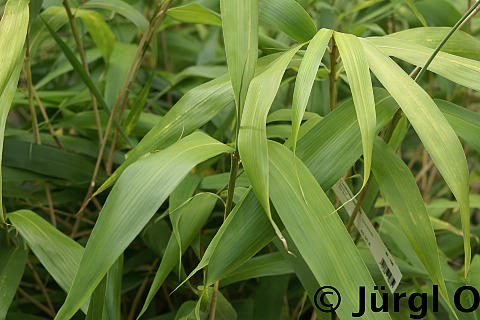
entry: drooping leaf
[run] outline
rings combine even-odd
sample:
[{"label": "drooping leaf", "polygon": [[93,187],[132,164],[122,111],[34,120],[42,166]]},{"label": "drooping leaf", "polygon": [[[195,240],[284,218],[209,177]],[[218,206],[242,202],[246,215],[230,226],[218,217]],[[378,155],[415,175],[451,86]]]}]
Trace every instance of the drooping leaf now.
[{"label": "drooping leaf", "polygon": [[129,152],[128,156],[122,164],[96,192],[97,194],[103,191],[115,182],[126,168],[145,154],[159,148],[165,148],[179,139],[182,135],[188,135],[209,120],[233,101],[232,89],[227,76],[223,76],[199,86],[185,94],[175,105],[143,138],[134,149]]},{"label": "drooping leaf", "polygon": [[4,320],[8,310],[24,272],[28,252],[21,248],[9,247],[11,248],[0,248],[0,288],[2,288],[0,291],[0,319]]},{"label": "drooping leaf", "polygon": [[[165,148],[183,136],[187,135],[200,127],[210,120],[234,100],[234,96],[228,75],[224,75],[197,87],[187,92],[169,111],[143,138],[134,149],[129,152],[127,158],[122,164],[96,192],[95,194],[102,192],[113,184],[127,167],[145,154],[159,148]],[[255,71],[256,75],[260,73],[275,59],[278,58],[279,54],[273,54],[259,59]]]},{"label": "drooping leaf", "polygon": [[4,145],[4,135],[7,118],[10,108],[13,99],[15,94],[20,74],[22,64],[19,60],[16,67],[4,89],[2,94],[0,94],[0,220],[4,222],[2,195],[3,197],[2,182],[2,165]]},{"label": "drooping leaf", "polygon": [[338,47],[347,76],[353,99],[356,111],[359,126],[362,138],[362,143],[364,159],[364,174],[362,187],[366,185],[370,174],[371,163],[373,144],[375,136],[376,122],[375,104],[368,63],[364,53],[362,45],[359,39],[352,35],[335,32],[334,36]]},{"label": "drooping leaf", "polygon": [[309,40],[316,34],[316,27],[312,19],[301,5],[296,0],[259,0],[259,15],[260,21],[279,29],[298,42],[304,42]]},{"label": "drooping leaf", "polygon": [[145,31],[148,25],[148,21],[138,10],[133,7],[127,2],[119,0],[89,0],[82,4],[81,8],[88,9],[102,9],[116,12],[132,22],[140,29],[143,31]]},{"label": "drooping leaf", "polygon": [[179,261],[181,256],[186,250],[190,244],[198,234],[210,215],[217,200],[217,197],[208,193],[200,193],[195,196],[183,206],[171,214],[172,224],[174,227],[174,234],[172,233],[160,265],[158,269],[153,282],[138,318],[145,312],[166,278]]},{"label": "drooping leaf", "polygon": [[[404,30],[396,33],[390,34],[389,37],[394,37],[404,41],[413,43],[435,49],[441,42],[449,32],[452,29],[448,27],[429,27],[425,28],[416,28]],[[474,60],[480,60],[480,40],[461,30],[457,30],[448,40],[440,50],[444,52]]]},{"label": "drooping leaf", "polygon": [[[205,285],[212,285],[215,281],[226,277],[249,259],[272,240],[274,233],[267,218],[262,212],[262,207],[250,187],[231,212],[209,245],[201,261],[191,273],[189,277],[208,265],[206,273]],[[330,188],[361,155],[361,139],[352,99],[348,100],[330,113],[303,137],[299,141],[297,152],[308,162],[309,170],[315,173],[314,175],[321,187],[326,190]],[[377,105],[377,131],[386,124],[398,107],[392,97],[383,89],[376,89]],[[237,241],[240,237],[244,241]],[[316,293],[314,288],[311,293]]]},{"label": "drooping leaf", "polygon": [[[23,47],[26,36],[29,18],[28,0],[9,0],[6,4],[2,18],[0,22],[0,165],[2,156],[4,133],[7,115],[13,98],[18,81],[21,65],[21,61],[23,57]],[[3,222],[3,209],[1,195],[1,169],[0,171],[0,217]]]},{"label": "drooping leaf", "polygon": [[440,293],[444,299],[448,302],[448,295],[440,265],[437,245],[434,231],[431,223],[421,195],[414,178],[412,174],[407,166],[390,147],[379,138],[376,138],[374,147],[372,169],[376,180],[383,196],[387,201],[391,207],[403,232],[408,239],[420,260],[429,274],[434,284],[439,286]]},{"label": "drooping leaf", "polygon": [[269,198],[269,190],[268,177],[269,171],[266,128],[266,120],[268,112],[278,90],[283,75],[289,63],[301,46],[297,46],[283,54],[266,68],[263,72],[255,77],[251,82],[247,93],[244,110],[242,116],[238,139],[238,147],[244,169],[257,196],[269,219],[273,226],[278,237],[282,238],[281,232],[272,219]]},{"label": "drooping leaf", "polygon": [[221,280],[220,285],[222,287],[236,282],[243,281],[248,279],[268,276],[288,274],[294,272],[289,262],[284,258],[280,252],[276,252],[258,256],[249,260],[236,269],[229,273],[227,277]]},{"label": "drooping leaf", "polygon": [[[224,152],[231,152],[230,148],[202,133],[198,132],[188,136],[166,149],[152,154],[130,166],[121,176],[109,195],[88,241],[77,273],[66,300],[62,307],[56,315],[56,319],[69,319],[78,309],[99,283],[113,263],[140,232],[172,191],[195,165],[212,157]],[[132,212],[136,212],[135,216]]]},{"label": "drooping leaf", "polygon": [[189,23],[194,23],[216,25],[221,25],[221,20],[217,13],[210,10],[197,3],[190,3],[179,7],[175,7],[168,9],[166,15],[176,20]]},{"label": "drooping leaf", "polygon": [[[28,210],[20,210],[8,214],[7,217],[26,241],[29,247],[48,272],[61,288],[67,293],[70,289],[81,259],[85,249],[79,244],[56,229],[49,223],[33,212]],[[85,300],[85,304],[81,304],[83,312],[86,312],[88,305],[88,300]]]},{"label": "drooping leaf", "polygon": [[297,74],[293,96],[292,107],[292,137],[293,149],[295,151],[299,128],[307,105],[314,81],[323,56],[329,41],[333,33],[333,31],[326,29],[320,29],[309,43],[301,63]]},{"label": "drooping leaf", "polygon": [[390,59],[379,51],[369,40],[363,39],[362,43],[371,69],[376,76],[400,106],[415,130],[435,164],[458,201],[460,206],[460,213],[462,220],[462,228],[464,235],[465,267],[465,276],[467,275],[471,257],[470,238],[469,185],[469,174],[464,152],[460,143],[454,131],[441,112],[427,93],[397,65]]},{"label": "drooping leaf", "polygon": [[[269,156],[271,167],[270,173],[271,187],[271,199],[281,219],[302,257],[309,267],[319,284],[333,286],[342,293],[342,301],[336,312],[340,318],[351,318],[353,310],[358,310],[358,288],[364,285],[366,290],[374,294],[373,281],[352,239],[339,216],[332,213],[335,209],[313,176],[301,161],[294,158],[292,153],[285,147],[275,142],[269,142]],[[364,316],[369,319],[390,319],[389,315],[384,313],[375,313],[367,308]],[[295,165],[297,169],[298,178],[292,169]],[[365,305],[369,305],[369,296]]]},{"label": "drooping leaf", "polygon": [[480,136],[480,115],[477,113],[467,109],[468,108],[463,108],[451,102],[443,100],[437,99],[436,98],[435,102],[457,134],[473,147],[476,151],[480,153],[480,139],[477,138]]},{"label": "drooping leaf", "polygon": [[[443,52],[439,52],[428,68],[428,69],[448,79],[457,83],[476,90],[480,90],[480,62]],[[432,54],[434,50],[424,46],[387,36],[388,37],[374,37],[369,39],[373,44],[385,54],[399,58],[415,65],[423,67],[425,63]]]}]

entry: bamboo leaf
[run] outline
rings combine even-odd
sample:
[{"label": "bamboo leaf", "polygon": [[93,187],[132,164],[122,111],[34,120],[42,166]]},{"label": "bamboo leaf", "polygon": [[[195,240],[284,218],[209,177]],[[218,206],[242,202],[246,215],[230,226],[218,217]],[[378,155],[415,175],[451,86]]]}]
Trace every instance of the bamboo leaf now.
[{"label": "bamboo leaf", "polygon": [[269,200],[269,191],[268,176],[269,172],[266,129],[266,120],[268,112],[278,90],[283,75],[289,63],[301,46],[297,46],[283,54],[273,62],[260,74],[251,81],[247,94],[238,137],[238,147],[243,166],[255,193],[267,215],[278,237],[282,239],[281,233],[272,218]]},{"label": "bamboo leaf", "polygon": [[[24,0],[10,0],[6,3],[3,15],[0,22],[0,168],[1,166],[1,159],[3,148],[3,143],[6,120],[16,88],[24,54],[23,47],[25,41],[29,19],[29,14],[28,1]],[[1,177],[1,167],[0,169],[0,217],[3,222],[3,215]]]},{"label": "bamboo leaf", "polygon": [[[425,28],[416,28],[405,30],[389,35],[390,36],[404,41],[413,43],[435,49],[450,31],[452,27],[429,27]],[[480,40],[461,30],[457,30],[444,45],[441,50],[444,52],[474,60],[480,60]]]},{"label": "bamboo leaf", "polygon": [[424,27],[427,27],[427,22],[426,22],[424,17],[423,16],[418,10],[412,0],[405,0],[405,1],[417,18],[421,23]]},{"label": "bamboo leaf", "polygon": [[124,81],[128,74],[129,68],[133,61],[137,49],[135,45],[122,43],[123,42],[115,42],[113,48],[110,59],[108,63],[108,68],[105,81],[104,99],[108,107],[110,107],[114,105],[117,95],[120,91]]},{"label": "bamboo leaf", "polygon": [[[362,152],[359,127],[352,98],[347,100],[338,106],[323,119],[314,126],[307,134],[298,141],[297,150],[297,156],[304,162],[323,188],[327,190],[337,182],[361,155]],[[376,104],[377,133],[385,126],[398,108],[398,106],[394,99],[383,89],[375,88],[374,92]],[[337,160],[332,161],[332,155],[338,155]]]},{"label": "bamboo leaf", "polygon": [[0,248],[0,288],[2,288],[0,292],[0,319],[5,319],[8,310],[24,272],[28,252],[20,248],[9,247],[11,248]]},{"label": "bamboo leaf", "polygon": [[254,75],[257,60],[258,42],[258,0],[231,1],[227,0],[220,0],[222,19],[222,25],[227,63],[233,90],[237,111],[237,128],[240,120],[250,82]]},{"label": "bamboo leaf", "polygon": [[94,11],[92,11],[87,14],[82,14],[80,16],[95,44],[100,51],[104,59],[105,63],[108,63],[114,46],[115,41],[115,37],[113,33],[108,25],[100,14]]},{"label": "bamboo leaf", "polygon": [[374,145],[372,169],[376,180],[383,196],[391,207],[403,232],[409,241],[423,265],[428,272],[434,284],[439,286],[440,293],[451,308],[444,279],[442,274],[434,230],[431,223],[421,195],[414,178],[409,169],[393,150],[379,138],[377,138]]},{"label": "bamboo leaf", "polygon": [[[230,148],[199,132],[186,137],[168,148],[153,154],[137,162],[128,168],[121,176],[109,195],[88,241],[77,273],[66,300],[55,319],[69,319],[79,308],[96,287],[114,262],[145,226],[168,196],[193,167],[199,163],[224,152],[231,152]],[[136,214],[132,214],[133,210]]]},{"label": "bamboo leaf", "polygon": [[[229,215],[209,245],[201,261],[191,273],[189,277],[208,265],[205,278],[205,286],[212,285],[215,281],[225,277],[244,263],[271,241],[274,233],[266,216],[262,212],[262,207],[250,188]],[[323,189],[329,189],[361,155],[360,135],[352,99],[340,105],[323,119],[300,140],[297,151],[308,163],[309,169],[314,172],[317,180]],[[377,105],[377,131],[387,123],[398,107],[392,97],[383,89],[376,89]],[[244,241],[238,241],[239,237]]]},{"label": "bamboo leaf", "polygon": [[121,299],[123,263],[123,253],[112,266],[108,272],[106,276],[106,285],[105,298],[106,310],[108,313],[108,320],[121,320]]},{"label": "bamboo leaf", "polygon": [[368,40],[362,40],[371,70],[390,93],[400,106],[420,138],[429,154],[459,203],[464,237],[465,265],[465,276],[467,276],[471,257],[470,238],[469,186],[469,174],[466,159],[461,145],[454,131],[428,94],[397,65],[393,61],[383,54]]},{"label": "bamboo leaf", "polygon": [[128,154],[126,159],[122,164],[96,192],[97,194],[103,191],[112,185],[126,168],[137,160],[143,155],[156,149],[166,148],[177,140],[183,135],[188,135],[199,127],[207,122],[228,105],[233,100],[232,89],[227,76],[223,76],[199,86],[186,93],[172,108],[143,138]]},{"label": "bamboo leaf", "polygon": [[106,278],[105,276],[95,289],[90,300],[87,314],[85,320],[91,320],[102,319],[105,304],[106,282]]},{"label": "bamboo leaf", "polygon": [[310,40],[316,33],[316,27],[312,19],[301,5],[296,0],[259,0],[259,15],[260,21],[279,29],[298,42],[304,42]]},{"label": "bamboo leaf", "polygon": [[[126,168],[145,154],[159,148],[166,148],[180,137],[189,134],[210,120],[234,100],[232,88],[228,75],[224,75],[199,86],[187,92],[169,111],[144,137],[128,154],[124,162],[96,192],[95,194],[100,193],[112,185]],[[257,74],[261,73],[271,62],[279,56],[278,54],[272,54],[258,60],[257,66],[255,72]]]},{"label": "bamboo leaf", "polygon": [[283,256],[280,252],[275,252],[262,255],[253,258],[249,260],[236,269],[229,273],[227,277],[221,280],[220,285],[222,287],[236,282],[243,281],[248,279],[268,276],[288,274],[294,272],[292,267],[290,264]]},{"label": "bamboo leaf", "polygon": [[334,36],[339,49],[340,55],[346,72],[356,111],[359,126],[362,138],[362,143],[364,159],[364,174],[362,187],[366,186],[370,173],[373,144],[375,137],[376,121],[375,104],[369,69],[367,60],[363,51],[362,45],[359,39],[352,35],[335,32]]},{"label": "bamboo leaf", "polygon": [[215,25],[221,25],[221,20],[218,14],[204,7],[197,3],[190,3],[185,5],[177,7],[171,8],[167,11],[167,15],[174,19],[182,22]]},{"label": "bamboo leaf", "polygon": [[[18,61],[16,67],[14,71],[11,75],[4,89],[2,94],[0,94],[0,219],[2,222],[4,221],[2,196],[3,196],[2,187],[2,165],[4,145],[4,135],[8,113],[17,88],[22,62]],[[21,57],[23,58],[23,53]]]},{"label": "bamboo leaf", "polygon": [[[95,97],[101,107],[107,111],[110,116],[111,113],[111,108],[112,107],[108,106],[100,92],[90,77],[76,57],[72,51],[62,39],[58,35],[48,24],[44,19],[44,23],[53,38],[61,49],[65,56],[69,61],[76,72],[84,82],[89,89]],[[132,142],[116,119],[114,119],[114,124],[124,139],[132,146],[134,146]]]},{"label": "bamboo leaf", "polygon": [[171,213],[172,225],[174,225],[174,232],[171,236],[161,262],[142,308],[137,318],[140,318],[146,310],[168,275],[179,261],[181,256],[186,250],[191,243],[198,234],[210,215],[217,201],[217,197],[209,193],[199,193],[183,206],[175,212]]},{"label": "bamboo leaf", "polygon": [[308,101],[313,85],[315,78],[327,45],[333,33],[333,30],[321,29],[315,35],[310,42],[304,55],[297,74],[293,96],[292,107],[292,139],[294,154],[296,149],[296,144],[298,137],[298,132]]},{"label": "bamboo leaf", "polygon": [[480,139],[477,138],[480,136],[480,114],[459,106],[451,102],[439,99],[435,99],[435,102],[457,134],[462,138],[476,150],[480,155]]},{"label": "bamboo leaf", "polygon": [[[287,148],[275,142],[269,141],[269,148],[271,191],[271,199],[285,227],[306,263],[319,283],[332,285],[342,293],[342,302],[336,312],[340,318],[350,319],[352,315],[352,310],[358,310],[359,304],[357,295],[359,286],[365,286],[366,290],[374,295],[378,293],[373,289],[374,283],[357,249],[339,216],[335,214],[331,214],[335,209],[315,179],[301,161],[297,160]],[[370,319],[391,319],[387,313],[375,313],[367,308],[364,317]],[[298,178],[292,169],[295,165],[297,169]],[[370,305],[367,300],[366,305]]]},{"label": "bamboo leaf", "polygon": [[[8,214],[7,217],[26,241],[29,247],[48,272],[62,289],[67,293],[70,289],[85,248],[62,233],[32,211],[26,210],[20,210]],[[86,312],[88,305],[87,299],[82,307],[82,311]]]},{"label": "bamboo leaf", "polygon": [[128,3],[124,1],[118,0],[90,0],[82,4],[81,8],[88,9],[102,9],[116,12],[132,22],[140,29],[143,31],[145,31],[148,25],[148,20],[135,8]]},{"label": "bamboo leaf", "polygon": [[[480,90],[480,62],[443,52],[440,51],[428,68],[429,70],[457,83],[476,90]],[[387,36],[388,37],[374,37],[369,39],[372,43],[386,55],[393,56],[418,66],[423,66],[428,59],[433,54],[434,50],[424,46]]]}]

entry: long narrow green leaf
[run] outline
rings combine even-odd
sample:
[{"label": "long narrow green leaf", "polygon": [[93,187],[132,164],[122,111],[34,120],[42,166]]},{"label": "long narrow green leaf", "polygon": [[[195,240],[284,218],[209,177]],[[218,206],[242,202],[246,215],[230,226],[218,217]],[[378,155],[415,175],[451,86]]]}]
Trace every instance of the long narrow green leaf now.
[{"label": "long narrow green leaf", "polygon": [[[9,0],[6,5],[0,24],[0,168],[1,166],[1,159],[3,147],[3,143],[6,120],[18,81],[21,63],[22,53],[28,25],[29,17],[28,0]],[[0,217],[3,222],[3,214],[1,180],[1,168],[0,170]]]},{"label": "long narrow green leaf", "polygon": [[262,73],[257,76],[251,81],[246,98],[244,111],[242,117],[238,140],[238,145],[243,167],[259,200],[267,215],[278,237],[282,239],[281,233],[272,218],[269,200],[269,190],[268,177],[269,171],[266,126],[266,117],[277,92],[283,75],[289,63],[301,46],[297,46],[283,54],[266,68]]},{"label": "long narrow green leaf", "polygon": [[399,104],[420,138],[429,154],[459,203],[464,237],[465,265],[465,276],[467,276],[471,257],[470,238],[469,186],[469,174],[464,152],[460,143],[453,129],[428,94],[397,65],[389,58],[383,54],[368,40],[362,40],[371,70]]},{"label": "long narrow green leaf", "polygon": [[480,155],[480,139],[478,138],[480,135],[480,114],[459,106],[451,102],[443,100],[436,99],[435,102],[444,115],[451,125],[455,132],[476,150]]},{"label": "long narrow green leaf", "polygon": [[121,320],[121,299],[123,263],[123,256],[122,254],[112,266],[108,272],[106,276],[106,283],[105,302],[109,320]]},{"label": "long narrow green leaf", "polygon": [[[51,35],[54,39],[73,67],[90,91],[95,97],[100,106],[106,110],[110,116],[111,113],[111,107],[108,106],[100,92],[86,71],[78,60],[73,52],[63,40],[59,36],[49,25],[45,20],[44,23]],[[126,134],[121,126],[115,118],[114,120],[114,124],[124,139],[132,146],[134,145],[130,138]]]},{"label": "long narrow green leaf", "polygon": [[172,18],[179,21],[190,23],[208,24],[215,25],[221,25],[221,20],[218,14],[208,9],[197,3],[190,3],[185,5],[168,9],[166,14]]},{"label": "long narrow green leaf", "polygon": [[402,229],[423,265],[428,272],[434,284],[439,286],[440,293],[445,300],[449,303],[447,291],[441,269],[440,264],[437,245],[433,227],[432,226],[420,192],[415,182],[415,179],[407,166],[390,147],[379,138],[377,138],[374,145],[372,169],[376,180],[383,196],[387,201],[391,207]]},{"label": "long narrow green leaf", "polygon": [[312,19],[301,5],[296,0],[259,0],[259,15],[260,21],[279,29],[298,42],[304,42],[309,40],[316,34],[316,27]]},{"label": "long narrow green leaf", "polygon": [[106,275],[95,289],[90,300],[87,314],[85,320],[95,320],[102,319],[105,304],[106,282]]},{"label": "long narrow green leaf", "polygon": [[168,148],[153,154],[137,162],[128,168],[121,176],[109,195],[88,241],[77,273],[66,300],[55,319],[69,319],[78,309],[99,283],[113,263],[140,232],[172,191],[195,165],[221,153],[230,152],[230,148],[202,133],[198,132],[186,137]]},{"label": "long narrow green leaf", "polygon": [[339,49],[340,54],[348,79],[356,111],[358,122],[362,138],[362,143],[364,159],[364,177],[362,187],[366,185],[370,174],[372,152],[375,135],[376,121],[375,104],[369,69],[367,60],[363,51],[362,45],[360,41],[356,36],[335,32],[334,36]]},{"label": "long narrow green leaf", "polygon": [[232,88],[227,76],[223,76],[195,88],[185,94],[170,110],[143,138],[134,149],[129,152],[128,156],[122,164],[96,192],[97,194],[103,191],[112,185],[126,168],[145,154],[159,148],[165,148],[176,141],[184,134],[189,134],[207,122],[228,105],[233,99]]},{"label": "long narrow green leaf", "polygon": [[4,11],[0,24],[0,96],[2,95],[14,71],[22,52],[23,47],[25,40],[29,18],[28,1],[24,0],[9,0],[6,5]]},{"label": "long narrow green leaf", "polygon": [[108,64],[108,68],[105,80],[105,86],[104,99],[106,103],[110,108],[114,105],[117,95],[120,91],[124,81],[128,74],[129,68],[135,56],[137,48],[132,44],[127,44],[120,42],[115,42],[113,48],[110,59]]},{"label": "long narrow green leaf", "polygon": [[[323,119],[319,122],[303,137],[298,141],[297,150],[297,155],[306,165],[325,190],[327,190],[337,182],[361,155],[362,152],[359,127],[352,99],[351,98],[338,106]],[[376,103],[376,112],[377,125],[376,132],[379,132],[387,123],[398,108],[398,106],[393,98],[383,89],[375,88],[374,92]],[[337,160],[332,161],[332,155],[338,156]]]},{"label": "long narrow green leaf", "polygon": [[201,193],[193,197],[185,206],[170,214],[176,216],[172,220],[172,225],[176,225],[173,230],[177,235],[172,233],[160,265],[158,269],[151,287],[146,298],[141,311],[138,316],[138,319],[145,312],[166,278],[175,266],[180,260],[181,255],[183,254],[194,239],[198,235],[211,213],[217,200],[215,195],[207,193]]},{"label": "long narrow green leaf", "polygon": [[4,135],[7,118],[13,98],[14,98],[17,87],[21,69],[21,66],[24,64],[18,60],[16,68],[12,74],[2,94],[0,94],[0,220],[4,222],[3,210],[2,195],[3,197],[2,186],[2,166],[4,143]]},{"label": "long narrow green leaf", "polygon": [[233,90],[237,111],[237,126],[240,121],[245,99],[250,82],[254,75],[257,60],[258,42],[258,0],[231,1],[227,0],[221,0],[220,3],[222,18],[222,25],[227,63]]},{"label": "long narrow green leaf", "polygon": [[102,54],[104,59],[105,63],[108,63],[114,46],[115,40],[115,36],[110,28],[101,15],[94,11],[92,11],[87,14],[82,14],[80,17],[85,25],[91,37],[95,44]]},{"label": "long narrow green leaf", "polygon": [[293,96],[292,107],[292,139],[294,154],[296,149],[296,144],[298,136],[298,131],[302,120],[318,69],[320,65],[325,51],[333,32],[332,30],[324,29],[320,29],[310,42],[304,55],[297,74]]},{"label": "long narrow green leaf", "polygon": [[[457,83],[476,90],[480,90],[480,62],[440,51],[428,68],[429,70]],[[372,43],[386,55],[393,56],[415,65],[423,67],[425,63],[432,54],[434,50],[427,47],[395,38],[386,36],[387,37],[374,37],[368,39]]]},{"label": "long narrow green leaf", "polygon": [[417,18],[421,23],[424,27],[427,27],[427,22],[426,22],[424,17],[423,16],[418,10],[412,0],[405,0],[405,1]]},{"label": "long narrow green leaf", "polygon": [[[251,188],[237,204],[232,212],[227,218],[208,247],[201,261],[189,277],[208,265],[205,281],[206,286],[212,285],[215,281],[225,277],[244,263],[271,241],[274,233],[266,216],[262,212],[262,207],[255,196]],[[299,141],[297,152],[308,162],[308,166],[321,186],[325,190],[331,187],[361,155],[361,140],[352,99],[348,100],[330,113],[303,137]],[[383,89],[376,89],[378,131],[387,123],[398,107],[392,97]],[[239,237],[244,241],[238,241]]]},{"label": "long narrow green leaf", "polygon": [[[389,35],[389,36],[409,42],[435,49],[450,31],[452,27],[429,27],[427,28],[416,28],[405,30]],[[441,51],[455,55],[475,60],[480,60],[480,40],[461,30],[457,30],[442,47]]]},{"label": "long narrow green leaf", "polygon": [[[26,210],[21,210],[7,214],[7,217],[26,241],[29,247],[48,272],[61,288],[67,293],[70,289],[82,256],[84,252],[84,248],[79,244],[56,229],[50,224],[32,211]],[[82,310],[86,312],[88,305],[88,300],[82,305]]]},{"label": "long narrow green leaf", "polygon": [[115,12],[121,15],[136,25],[140,30],[145,31],[148,25],[148,20],[136,9],[127,2],[119,0],[89,0],[82,4],[81,8],[103,9]]},{"label": "long narrow green leaf", "polygon": [[[143,138],[134,149],[129,152],[128,156],[122,164],[96,192],[96,194],[100,193],[113,184],[127,167],[145,154],[159,148],[165,148],[176,141],[182,136],[189,134],[210,120],[234,100],[233,90],[227,74],[199,86],[187,92],[169,111]],[[258,59],[258,61],[255,73],[260,74],[279,54],[274,54]]]},{"label": "long narrow green leaf", "polygon": [[288,261],[283,256],[280,252],[276,252],[255,257],[246,262],[232,272],[225,278],[221,280],[220,285],[221,287],[229,284],[254,278],[292,273],[294,272],[292,267]]},{"label": "long narrow green leaf", "polygon": [[27,256],[27,251],[20,248],[10,247],[12,248],[4,248],[0,249],[0,318],[1,320],[5,319],[8,310],[24,272]]},{"label": "long narrow green leaf", "polygon": [[[370,294],[379,294],[373,289],[374,283],[354,243],[339,216],[335,214],[331,214],[335,209],[315,179],[301,161],[294,158],[292,153],[285,147],[275,142],[269,142],[269,156],[271,167],[270,173],[271,185],[271,199],[285,227],[303,258],[319,283],[332,285],[341,292],[342,301],[336,312],[340,318],[350,319],[352,315],[352,310],[358,310],[359,305],[358,296],[358,288],[364,285],[368,296],[366,305],[369,305]],[[384,313],[375,313],[367,308],[364,317],[368,319],[390,319],[389,315]],[[299,178],[290,168],[296,166]]]}]

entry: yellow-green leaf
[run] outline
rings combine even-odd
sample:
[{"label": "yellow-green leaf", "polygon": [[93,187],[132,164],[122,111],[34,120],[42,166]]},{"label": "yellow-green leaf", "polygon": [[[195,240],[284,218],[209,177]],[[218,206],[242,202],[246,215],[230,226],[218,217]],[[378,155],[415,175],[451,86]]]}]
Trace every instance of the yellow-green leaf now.
[{"label": "yellow-green leaf", "polygon": [[334,36],[339,49],[340,55],[346,72],[354,103],[362,139],[363,152],[364,158],[364,175],[363,186],[365,186],[370,174],[372,152],[375,135],[376,121],[375,103],[369,69],[367,60],[365,56],[361,42],[356,36],[335,32]]},{"label": "yellow-green leaf", "polygon": [[371,69],[378,79],[397,102],[407,117],[454,195],[460,206],[460,212],[464,237],[465,265],[465,277],[468,273],[471,257],[470,236],[469,187],[469,175],[466,158],[460,142],[454,131],[430,96],[394,62],[377,48],[367,39],[363,39],[362,43]]}]

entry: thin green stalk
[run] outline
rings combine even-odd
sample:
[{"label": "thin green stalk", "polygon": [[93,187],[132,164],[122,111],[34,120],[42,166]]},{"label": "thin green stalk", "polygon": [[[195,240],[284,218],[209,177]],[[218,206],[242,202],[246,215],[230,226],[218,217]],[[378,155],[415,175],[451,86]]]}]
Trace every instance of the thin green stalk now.
[{"label": "thin green stalk", "polygon": [[416,82],[418,82],[424,74],[431,63],[438,53],[448,40],[454,33],[456,31],[463,26],[463,24],[470,20],[479,10],[480,0],[477,1],[462,17],[449,32],[445,37],[440,43],[425,64],[415,79]]},{"label": "thin green stalk", "polygon": [[[88,64],[87,63],[83,46],[79,34],[75,18],[72,13],[68,0],[62,0],[62,2],[66,11],[67,15],[72,31],[81,60],[83,66],[87,74],[89,74]],[[102,128],[96,99],[92,92],[89,91],[90,96],[92,103],[96,124],[97,128],[97,132],[99,140],[99,143],[101,143],[103,139]]]},{"label": "thin green stalk", "polygon": [[33,89],[32,81],[31,66],[30,61],[29,40],[29,36],[27,32],[26,43],[25,66],[25,71],[27,82],[27,97],[30,114],[32,122],[32,128],[33,132],[34,140],[36,144],[41,144],[38,122],[35,107],[33,100],[33,96],[32,87]]},{"label": "thin green stalk", "polygon": [[336,78],[337,56],[337,52],[338,50],[333,36],[332,34],[331,43],[331,49],[329,50],[330,60],[329,80],[330,82],[329,88],[329,92],[330,110],[334,110],[336,105],[337,93],[336,82],[337,78]]}]

